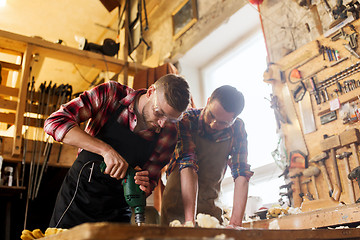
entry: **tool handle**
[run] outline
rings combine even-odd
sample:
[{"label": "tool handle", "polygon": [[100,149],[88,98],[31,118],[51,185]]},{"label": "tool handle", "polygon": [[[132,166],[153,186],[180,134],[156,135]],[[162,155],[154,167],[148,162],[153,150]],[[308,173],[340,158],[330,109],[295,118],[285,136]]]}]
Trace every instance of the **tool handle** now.
[{"label": "tool handle", "polygon": [[332,195],[333,189],[330,179],[325,166],[323,162],[321,162],[323,161],[319,162],[319,167],[320,167],[322,174],[323,172],[324,179],[328,187],[330,193],[330,197]]},{"label": "tool handle", "polygon": [[[353,185],[351,180],[347,178],[346,180],[348,184],[349,195],[349,199],[351,203],[355,203],[356,200],[355,197]],[[348,176],[349,175],[351,170],[350,169],[349,162],[347,161],[349,161],[347,157],[344,159],[345,165],[346,176]]]},{"label": "tool handle", "polygon": [[353,154],[352,154],[356,160],[356,161],[359,167],[360,165],[360,161],[358,156],[356,143],[354,143],[350,144],[350,145],[352,149]]},{"label": "tool handle", "polygon": [[315,176],[311,176],[312,182],[316,197],[316,199],[319,199],[319,195],[316,184]]},{"label": "tool handle", "polygon": [[333,165],[333,167],[335,175],[336,184],[340,192],[342,192],[341,182],[338,168],[336,157],[335,149],[334,148],[330,150],[330,154]]}]

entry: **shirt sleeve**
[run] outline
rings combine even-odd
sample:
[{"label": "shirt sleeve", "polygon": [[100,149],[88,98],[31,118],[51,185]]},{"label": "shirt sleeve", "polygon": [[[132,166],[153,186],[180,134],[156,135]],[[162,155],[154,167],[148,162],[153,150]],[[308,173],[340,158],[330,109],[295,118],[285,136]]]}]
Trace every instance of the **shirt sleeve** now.
[{"label": "shirt sleeve", "polygon": [[152,190],[157,186],[157,183],[161,175],[161,171],[163,167],[169,163],[170,159],[175,147],[177,139],[175,124],[169,123],[162,130],[160,134],[153,152],[150,157],[149,161],[147,161],[143,167],[143,169],[149,171],[149,177],[150,183]]},{"label": "shirt sleeve", "polygon": [[244,124],[242,120],[238,118],[232,127],[233,132],[232,147],[231,145],[230,157],[228,163],[230,167],[233,179],[235,179],[239,176],[245,176],[248,182],[254,173],[250,170],[250,165],[247,163],[248,149],[247,135]]},{"label": "shirt sleeve", "polygon": [[197,173],[199,168],[197,159],[195,151],[196,151],[196,147],[191,134],[193,130],[194,131],[198,131],[196,129],[192,129],[192,124],[199,119],[198,118],[192,119],[191,115],[188,114],[184,116],[183,120],[178,123],[177,127],[178,140],[175,149],[174,154],[174,158],[179,166],[180,171],[185,168],[190,167],[194,168]]},{"label": "shirt sleeve", "polygon": [[[61,106],[60,109],[53,113],[45,120],[44,127],[44,131],[51,136],[57,141],[62,141],[67,132],[75,126],[91,118],[95,121],[94,119],[98,118],[97,122],[105,121],[108,119],[104,117],[110,111],[112,111],[118,102],[113,100],[123,98],[128,90],[129,88],[111,80],[110,82],[102,84],[90,90],[84,92],[80,96]],[[97,123],[99,129],[102,124]],[[95,135],[92,131],[91,135]]]}]

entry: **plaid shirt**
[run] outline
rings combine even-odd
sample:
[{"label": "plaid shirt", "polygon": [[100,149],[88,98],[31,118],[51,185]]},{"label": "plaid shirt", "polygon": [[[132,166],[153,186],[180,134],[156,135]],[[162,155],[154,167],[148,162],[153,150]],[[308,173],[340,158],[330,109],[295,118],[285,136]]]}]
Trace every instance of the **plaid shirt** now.
[{"label": "plaid shirt", "polygon": [[225,141],[231,139],[228,162],[227,163],[231,170],[232,177],[235,179],[239,176],[244,176],[249,181],[254,172],[250,171],[250,166],[247,162],[247,133],[246,133],[243,121],[239,118],[237,118],[233,125],[230,127],[212,134],[206,133],[204,127],[202,109],[189,109],[184,115],[182,121],[178,123],[177,127],[178,131],[178,141],[173,155],[168,167],[167,174],[170,174],[174,169],[177,163],[180,170],[187,167],[192,167],[198,172],[198,161],[196,155],[196,147],[191,134],[197,133],[201,136],[205,137],[213,141],[218,142]]},{"label": "plaid shirt", "polygon": [[[53,137],[57,141],[61,141],[69,130],[83,122],[88,121],[85,131],[92,136],[95,136],[105,124],[120,105],[126,106],[117,119],[119,123],[133,131],[136,125],[137,119],[134,110],[134,101],[137,95],[146,93],[146,89],[135,90],[114,81],[102,84],[90,90],[86,91],[77,98],[61,106],[59,110],[51,114],[45,122],[44,127],[45,132]],[[153,189],[157,184],[158,179],[160,178],[161,170],[169,161],[177,140],[175,124],[167,123],[160,133],[154,150],[149,159],[142,168],[149,171],[150,183]],[[154,140],[157,134],[156,131],[146,130],[135,133],[147,140]]]}]

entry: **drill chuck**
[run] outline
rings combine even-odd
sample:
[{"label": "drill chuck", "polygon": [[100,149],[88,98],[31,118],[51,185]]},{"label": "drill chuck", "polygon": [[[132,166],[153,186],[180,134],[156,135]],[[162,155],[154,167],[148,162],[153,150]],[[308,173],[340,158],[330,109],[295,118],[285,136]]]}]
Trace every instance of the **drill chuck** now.
[{"label": "drill chuck", "polygon": [[125,199],[128,205],[134,209],[135,219],[135,223],[139,225],[140,224],[145,222],[145,215],[146,197],[145,192],[141,190],[137,184],[136,184],[134,179],[136,172],[133,168],[129,166],[127,172],[125,179],[122,180],[123,187],[124,189],[124,193]]},{"label": "drill chuck", "polygon": [[[135,224],[140,225],[145,222],[145,212],[146,200],[146,196],[145,192],[140,189],[139,185],[135,183],[135,179],[134,179],[136,172],[133,168],[129,166],[127,170],[126,176],[122,181],[122,182],[124,193],[125,200],[128,205],[132,208],[133,208],[135,216]],[[105,162],[100,163],[100,168],[101,172],[105,172],[106,166]]]}]

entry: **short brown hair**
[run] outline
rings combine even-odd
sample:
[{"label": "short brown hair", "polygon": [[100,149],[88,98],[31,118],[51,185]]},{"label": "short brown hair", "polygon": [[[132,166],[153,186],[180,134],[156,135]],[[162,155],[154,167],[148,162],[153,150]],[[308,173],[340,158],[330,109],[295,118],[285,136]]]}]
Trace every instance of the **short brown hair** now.
[{"label": "short brown hair", "polygon": [[234,113],[235,117],[239,115],[242,111],[244,107],[245,103],[245,100],[243,94],[234,87],[233,87],[229,85],[224,85],[214,90],[210,98],[210,102],[216,99],[218,100],[221,105],[226,111],[230,113]]},{"label": "short brown hair", "polygon": [[182,76],[174,74],[168,74],[164,76],[163,76],[156,81],[155,84],[156,89],[162,89],[164,93],[165,98],[168,104],[176,110],[180,112],[182,112],[186,110],[189,104],[190,100],[190,93],[189,86],[187,82]]}]

